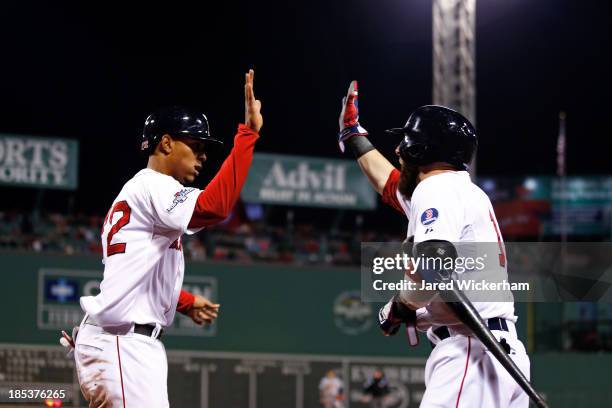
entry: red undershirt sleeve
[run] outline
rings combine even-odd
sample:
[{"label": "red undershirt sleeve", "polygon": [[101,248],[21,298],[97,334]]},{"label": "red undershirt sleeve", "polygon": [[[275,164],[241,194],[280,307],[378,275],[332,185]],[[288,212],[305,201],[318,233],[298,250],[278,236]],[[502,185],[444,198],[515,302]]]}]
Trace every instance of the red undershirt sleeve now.
[{"label": "red undershirt sleeve", "polygon": [[241,190],[246,180],[252,160],[255,143],[260,135],[245,125],[240,124],[234,139],[234,145],[231,152],[222,165],[219,171],[208,185],[198,196],[192,217],[189,223],[188,228],[200,228],[210,226],[223,221],[229,214],[240,195]]},{"label": "red undershirt sleeve", "polygon": [[195,296],[187,291],[181,290],[179,298],[177,305],[177,311],[184,314],[188,312],[192,307],[194,303],[195,299]]},{"label": "red undershirt sleeve", "polygon": [[393,169],[389,176],[387,181],[383,190],[382,199],[384,203],[389,205],[404,215],[404,210],[399,202],[398,198],[397,193],[400,177],[400,171],[396,169]]}]

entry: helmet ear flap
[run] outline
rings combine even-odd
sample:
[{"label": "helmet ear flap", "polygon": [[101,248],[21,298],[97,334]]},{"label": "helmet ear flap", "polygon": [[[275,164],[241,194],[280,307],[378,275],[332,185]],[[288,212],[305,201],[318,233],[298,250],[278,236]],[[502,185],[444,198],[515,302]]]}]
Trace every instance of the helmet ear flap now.
[{"label": "helmet ear flap", "polygon": [[398,148],[399,155],[402,160],[408,164],[416,165],[420,165],[426,163],[429,155],[430,155],[430,149],[428,145],[421,143],[408,144],[406,141],[403,141]]},{"label": "helmet ear flap", "polygon": [[423,144],[417,144],[407,147],[406,151],[408,158],[408,162],[412,161],[416,164],[421,164],[426,157],[429,151],[428,145]]}]

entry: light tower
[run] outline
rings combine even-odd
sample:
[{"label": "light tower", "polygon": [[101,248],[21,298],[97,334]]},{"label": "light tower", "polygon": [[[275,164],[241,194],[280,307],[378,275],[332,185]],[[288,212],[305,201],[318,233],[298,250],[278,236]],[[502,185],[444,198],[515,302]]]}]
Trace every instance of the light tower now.
[{"label": "light tower", "polygon": [[[433,0],[433,103],[449,107],[463,114],[476,126],[475,42],[475,11],[476,0]],[[470,172],[473,178],[476,172],[475,158],[472,163]]]}]

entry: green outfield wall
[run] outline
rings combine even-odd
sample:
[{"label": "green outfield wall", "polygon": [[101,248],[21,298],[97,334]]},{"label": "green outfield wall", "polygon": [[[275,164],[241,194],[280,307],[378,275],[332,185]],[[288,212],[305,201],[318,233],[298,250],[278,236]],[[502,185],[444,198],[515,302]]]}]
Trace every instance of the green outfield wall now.
[{"label": "green outfield wall", "polygon": [[[321,375],[329,368],[336,368],[347,380],[351,407],[366,406],[359,402],[359,383],[376,367],[383,367],[394,380],[402,400],[393,407],[417,407],[423,388],[423,366],[431,347],[422,333],[419,347],[409,348],[403,335],[390,338],[381,337],[376,324],[378,305],[360,302],[359,270],[351,268],[303,267],[276,265],[205,262],[187,264],[184,287],[188,290],[208,296],[222,305],[219,321],[212,326],[200,327],[181,315],[163,338],[169,357],[171,375],[169,379],[170,397],[180,406],[251,406],[253,402],[244,399],[255,398],[255,406],[316,406],[316,386]],[[12,357],[57,360],[62,352],[57,343],[59,330],[68,329],[82,318],[78,300],[81,295],[97,293],[103,270],[100,258],[93,256],[58,256],[11,252],[0,253],[0,272],[3,277],[0,294],[4,311],[0,336],[0,352],[8,362]],[[608,392],[612,354],[541,352],[531,354],[533,382],[547,397],[554,407],[612,406],[612,393]],[[561,316],[556,305],[535,305],[532,318],[536,342],[542,340],[548,351],[561,342],[550,328],[559,326]],[[18,368],[4,380],[60,382],[70,384],[73,379],[68,363],[65,373],[49,378],[39,371],[29,377]],[[523,340],[527,335],[527,308],[519,303],[517,309],[519,334]],[[255,386],[256,394],[247,392]]]}]

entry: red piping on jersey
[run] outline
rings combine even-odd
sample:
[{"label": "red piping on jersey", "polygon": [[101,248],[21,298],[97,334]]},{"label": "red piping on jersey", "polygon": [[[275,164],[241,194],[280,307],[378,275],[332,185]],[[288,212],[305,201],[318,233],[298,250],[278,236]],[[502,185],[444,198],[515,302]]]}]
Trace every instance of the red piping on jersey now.
[{"label": "red piping on jersey", "polygon": [[500,250],[499,259],[500,266],[505,267],[506,262],[504,249],[501,240],[501,236],[495,219],[491,211],[489,209],[490,221],[493,223],[494,227],[497,237],[499,250]]},{"label": "red piping on jersey", "polygon": [[116,336],[116,342],[118,358],[120,375],[121,386],[123,407],[125,408],[126,406],[125,400],[124,385],[122,373],[122,368],[120,355],[119,342],[119,336]]},{"label": "red piping on jersey", "polygon": [[468,346],[466,362],[465,368],[458,395],[456,402],[456,407],[454,408],[458,408],[462,391],[462,390],[466,376],[469,364],[470,355],[471,349],[471,337],[468,336]]},{"label": "red piping on jersey", "polygon": [[213,179],[199,195],[188,228],[198,228],[210,226],[218,223],[227,218],[240,195],[241,190],[246,180],[252,160],[255,142],[260,135],[241,123],[234,139],[234,145],[230,153]]},{"label": "red piping on jersey", "polygon": [[400,177],[400,171],[394,168],[391,172],[387,180],[382,193],[382,201],[404,215],[404,210],[397,198],[397,193]]},{"label": "red piping on jersey", "polygon": [[192,308],[195,301],[195,296],[192,294],[184,290],[181,290],[178,301],[176,310],[181,313],[186,314]]}]

